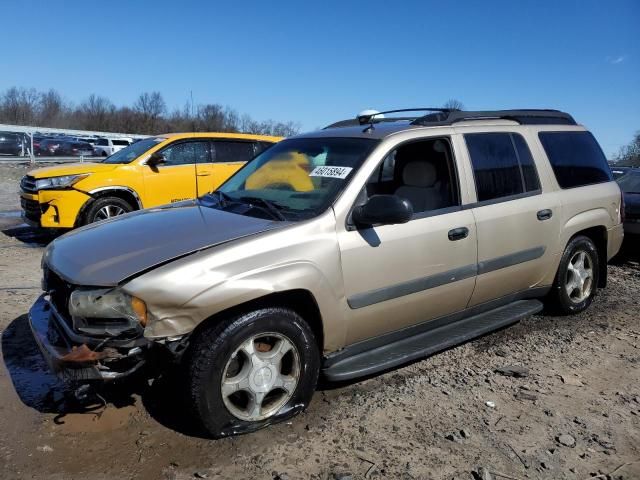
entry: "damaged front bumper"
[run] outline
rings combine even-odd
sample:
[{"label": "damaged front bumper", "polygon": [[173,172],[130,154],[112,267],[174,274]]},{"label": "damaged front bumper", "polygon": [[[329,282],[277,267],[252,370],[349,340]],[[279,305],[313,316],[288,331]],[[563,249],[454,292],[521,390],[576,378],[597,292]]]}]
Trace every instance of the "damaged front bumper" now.
[{"label": "damaged front bumper", "polygon": [[29,323],[36,342],[51,369],[64,379],[75,381],[113,380],[128,376],[142,368],[148,358],[152,343],[142,336],[128,339],[89,337],[76,333],[48,300],[48,295],[45,294],[39,297],[29,312]]}]

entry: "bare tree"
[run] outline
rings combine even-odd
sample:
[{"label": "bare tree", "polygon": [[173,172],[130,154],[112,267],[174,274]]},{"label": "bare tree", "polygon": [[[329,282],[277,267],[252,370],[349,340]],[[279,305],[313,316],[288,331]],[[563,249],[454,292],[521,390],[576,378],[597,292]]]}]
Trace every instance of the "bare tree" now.
[{"label": "bare tree", "polygon": [[446,108],[452,110],[464,110],[464,105],[460,100],[454,99],[449,99],[448,101],[444,103],[443,108]]},{"label": "bare tree", "polygon": [[241,115],[231,107],[214,103],[195,106],[188,101],[182,109],[176,109],[167,115],[167,108],[160,92],[146,92],[140,95],[133,106],[116,107],[108,98],[93,94],[76,107],[65,101],[58,92],[52,89],[45,92],[39,92],[34,89],[12,87],[0,93],[0,123],[49,127],[153,134],[180,131],[204,131],[241,132],[279,136],[289,136],[298,132],[299,125],[293,122],[280,122],[272,120],[257,121],[247,114]]},{"label": "bare tree", "polygon": [[637,131],[632,141],[627,145],[622,147],[619,152],[615,159],[616,163],[621,166],[627,166],[640,167],[640,131]]},{"label": "bare tree", "polygon": [[21,125],[28,125],[34,123],[37,115],[39,97],[37,92],[34,88],[28,89],[15,87],[11,87],[3,94],[0,106],[0,110],[4,119],[9,123]]},{"label": "bare tree", "polygon": [[145,92],[140,95],[134,105],[134,109],[141,115],[142,122],[142,133],[156,133],[159,126],[159,121],[166,112],[166,105],[160,92]]},{"label": "bare tree", "polygon": [[109,99],[92,93],[80,106],[78,113],[80,118],[80,122],[83,128],[90,130],[107,131],[110,129],[113,116],[116,110],[115,106]]},{"label": "bare tree", "polygon": [[51,89],[44,93],[40,94],[40,100],[38,120],[38,125],[55,125],[57,126],[62,124],[64,116],[67,114],[66,107],[62,98],[58,92],[53,89]]}]

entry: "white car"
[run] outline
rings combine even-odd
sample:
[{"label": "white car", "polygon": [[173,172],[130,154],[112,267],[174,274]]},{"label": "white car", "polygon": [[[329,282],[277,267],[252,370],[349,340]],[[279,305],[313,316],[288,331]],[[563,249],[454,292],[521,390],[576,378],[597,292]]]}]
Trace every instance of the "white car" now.
[{"label": "white car", "polygon": [[130,145],[133,141],[132,139],[128,138],[111,139],[107,138],[99,138],[94,145],[95,154],[99,156],[109,156],[118,151]]}]

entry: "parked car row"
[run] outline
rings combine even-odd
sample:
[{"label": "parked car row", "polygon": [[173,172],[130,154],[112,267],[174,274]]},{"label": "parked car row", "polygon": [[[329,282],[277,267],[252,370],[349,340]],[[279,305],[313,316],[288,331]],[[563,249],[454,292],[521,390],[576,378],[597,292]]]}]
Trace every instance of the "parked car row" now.
[{"label": "parked car row", "polygon": [[[117,138],[111,138],[87,136],[48,135],[33,133],[33,150],[35,155],[42,156],[97,156],[106,157],[132,144],[135,140],[129,137]],[[28,133],[16,132],[0,132],[0,155],[21,156],[28,156],[31,149],[31,139]]]},{"label": "parked car row", "polygon": [[546,307],[562,315],[584,311],[607,282],[607,262],[619,251],[623,237],[622,195],[595,137],[568,114],[553,110],[465,111],[441,109],[411,118],[381,118],[371,113],[306,134],[284,139],[218,134],[188,134],[148,138],[111,155],[104,162],[35,170],[22,180],[22,197],[26,218],[45,226],[68,227],[105,219],[54,240],[43,256],[43,294],[29,310],[30,325],[39,347],[57,374],[81,384],[118,380],[151,365],[156,373],[178,365],[191,412],[208,435],[219,438],[254,431],[295,416],[309,405],[320,376],[332,382],[350,381],[394,368],[511,324]]}]

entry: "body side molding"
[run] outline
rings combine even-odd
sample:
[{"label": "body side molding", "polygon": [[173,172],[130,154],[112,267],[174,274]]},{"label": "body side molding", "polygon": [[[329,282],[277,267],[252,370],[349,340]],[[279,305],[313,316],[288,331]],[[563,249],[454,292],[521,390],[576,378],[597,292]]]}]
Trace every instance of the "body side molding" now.
[{"label": "body side molding", "polygon": [[546,251],[545,246],[540,246],[474,264],[461,267],[436,274],[381,288],[360,293],[353,295],[347,299],[348,304],[351,309],[356,309],[437,287],[472,277],[540,258]]}]

